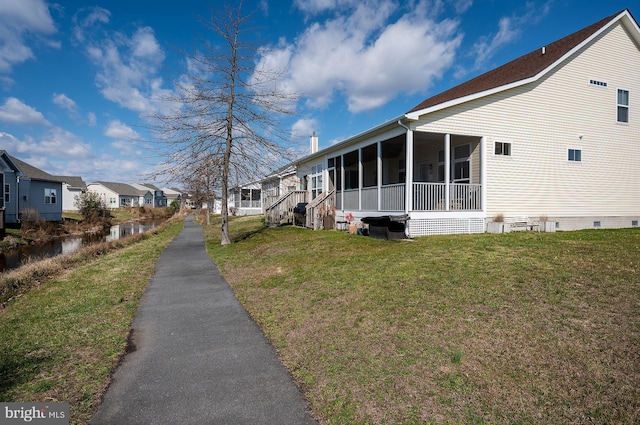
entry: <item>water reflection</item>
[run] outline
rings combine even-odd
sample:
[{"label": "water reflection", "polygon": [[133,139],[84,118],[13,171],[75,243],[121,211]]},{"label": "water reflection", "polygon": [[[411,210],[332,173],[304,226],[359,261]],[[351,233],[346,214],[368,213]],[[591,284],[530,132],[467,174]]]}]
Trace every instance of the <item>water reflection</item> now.
[{"label": "water reflection", "polygon": [[72,237],[50,241],[42,243],[24,246],[4,252],[0,253],[0,272],[11,270],[19,267],[27,261],[31,259],[40,259],[47,258],[63,254],[70,254],[76,252],[81,248],[97,242],[108,242],[124,238],[156,228],[163,223],[166,219],[153,219],[122,223],[111,227],[108,234],[100,235],[85,235],[81,237]]}]

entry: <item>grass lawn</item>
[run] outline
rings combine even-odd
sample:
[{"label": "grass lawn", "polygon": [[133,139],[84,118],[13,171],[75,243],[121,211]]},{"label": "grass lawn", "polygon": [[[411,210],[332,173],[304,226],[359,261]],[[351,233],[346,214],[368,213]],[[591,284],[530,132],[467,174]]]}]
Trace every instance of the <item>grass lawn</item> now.
[{"label": "grass lawn", "polygon": [[230,222],[236,243],[225,247],[219,246],[219,225],[207,227],[208,250],[248,311],[263,329],[306,396],[315,415],[328,424],[390,423],[481,424],[640,423],[640,229],[606,230],[548,233],[521,232],[497,235],[489,234],[423,237],[412,241],[385,241],[334,231],[313,231],[291,227],[263,229],[258,218],[242,218]]},{"label": "grass lawn", "polygon": [[18,295],[4,306],[0,306],[0,401],[62,401],[70,403],[71,424],[86,423],[94,411],[125,348],[130,325],[142,294],[153,273],[156,260],[164,248],[182,229],[182,220],[174,220],[147,235],[140,235],[138,243],[128,238],[117,242],[122,248],[90,254],[83,251],[65,258],[59,257],[32,264],[0,277],[0,287],[20,282],[30,290],[15,290]]}]

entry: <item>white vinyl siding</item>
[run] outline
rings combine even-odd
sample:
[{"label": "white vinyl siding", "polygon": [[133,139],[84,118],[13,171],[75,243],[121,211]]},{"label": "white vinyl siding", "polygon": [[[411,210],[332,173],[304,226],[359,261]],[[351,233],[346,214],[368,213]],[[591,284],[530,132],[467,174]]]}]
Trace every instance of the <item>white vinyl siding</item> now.
[{"label": "white vinyl siding", "polygon": [[[629,125],[617,125],[614,106],[618,87],[624,87],[631,93],[640,93],[640,81],[637,77],[637,71],[640,67],[640,52],[621,25],[616,24],[587,47],[582,49],[567,62],[537,82],[443,110],[421,117],[417,130],[444,134],[448,133],[486,137],[488,141],[517,141],[517,153],[513,153],[508,162],[494,153],[494,143],[487,143],[487,218],[500,213],[513,216],[637,215],[640,208],[640,199],[637,195],[640,176],[637,160],[640,156],[640,129],[630,113]],[[576,167],[566,159],[569,148],[589,152],[588,158],[582,155],[582,166]],[[607,87],[589,85],[589,81],[595,75],[607,80]],[[571,108],[567,108],[567,99],[571,99]]]}]

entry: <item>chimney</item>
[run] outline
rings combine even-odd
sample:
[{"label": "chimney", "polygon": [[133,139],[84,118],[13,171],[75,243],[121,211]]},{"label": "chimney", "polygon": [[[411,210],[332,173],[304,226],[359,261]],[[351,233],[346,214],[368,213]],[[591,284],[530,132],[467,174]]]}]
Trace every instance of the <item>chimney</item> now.
[{"label": "chimney", "polygon": [[310,153],[313,154],[317,152],[318,150],[318,138],[315,132],[315,130],[310,138]]}]

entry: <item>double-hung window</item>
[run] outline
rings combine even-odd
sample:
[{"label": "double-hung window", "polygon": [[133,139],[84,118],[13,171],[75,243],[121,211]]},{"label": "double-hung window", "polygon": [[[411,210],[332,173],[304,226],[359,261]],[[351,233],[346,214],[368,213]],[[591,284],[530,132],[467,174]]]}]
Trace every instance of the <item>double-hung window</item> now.
[{"label": "double-hung window", "polygon": [[44,200],[45,204],[56,204],[57,202],[57,194],[56,189],[49,189],[45,188],[44,191],[44,195],[45,199]]},{"label": "double-hung window", "polygon": [[619,89],[617,91],[617,122],[625,123],[629,123],[629,90]]},{"label": "double-hung window", "polygon": [[9,203],[10,201],[10,186],[9,184],[5,184],[4,187],[4,201],[5,203]]}]

